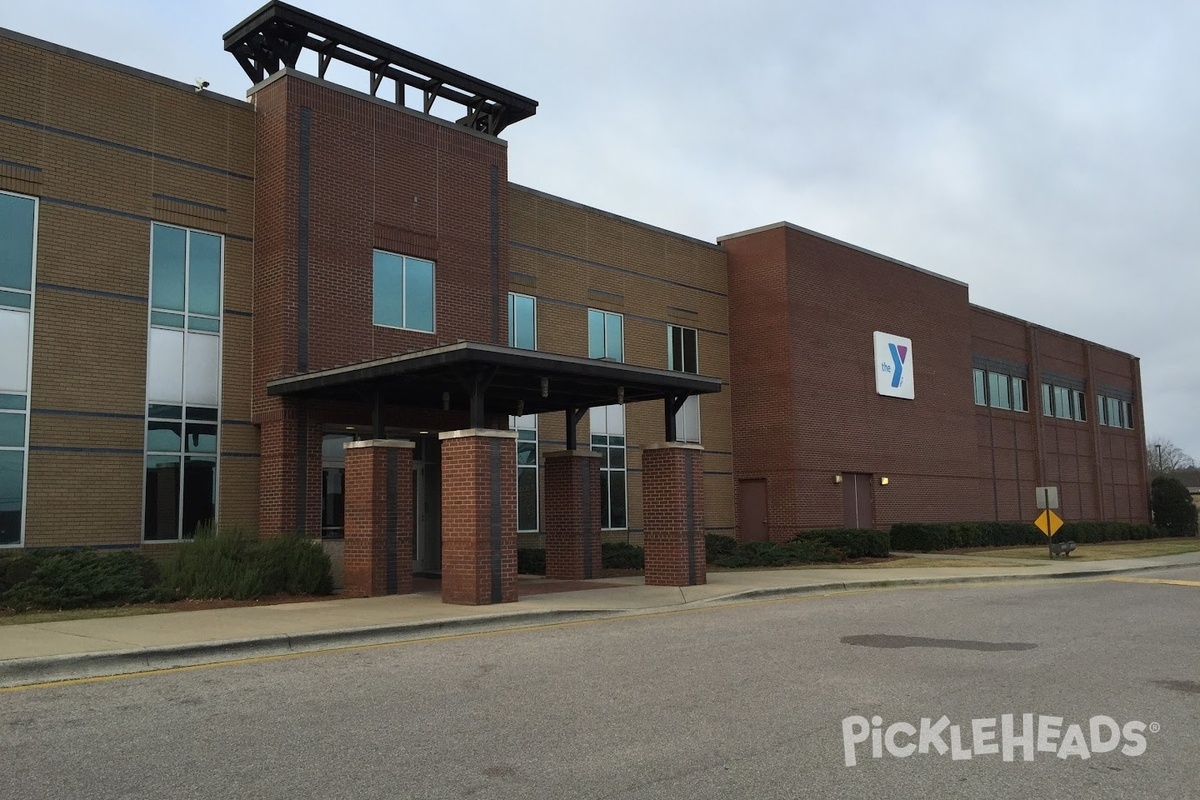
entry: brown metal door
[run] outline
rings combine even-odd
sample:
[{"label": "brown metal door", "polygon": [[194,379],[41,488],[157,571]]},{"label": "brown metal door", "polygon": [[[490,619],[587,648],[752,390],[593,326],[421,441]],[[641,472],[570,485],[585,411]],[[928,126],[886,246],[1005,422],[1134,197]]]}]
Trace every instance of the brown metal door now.
[{"label": "brown metal door", "polygon": [[739,480],[738,488],[739,541],[764,541],[768,540],[767,521],[767,489],[765,480]]},{"label": "brown metal door", "polygon": [[855,473],[843,473],[843,491],[844,525],[851,528],[871,528],[873,524],[873,509],[871,492],[872,486],[872,478],[871,474]]}]

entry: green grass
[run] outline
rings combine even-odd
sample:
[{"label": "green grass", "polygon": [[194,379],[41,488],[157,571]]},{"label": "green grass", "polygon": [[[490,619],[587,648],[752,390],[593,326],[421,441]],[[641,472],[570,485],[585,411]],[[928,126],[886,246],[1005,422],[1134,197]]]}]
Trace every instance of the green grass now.
[{"label": "green grass", "polygon": [[10,625],[48,623],[85,619],[114,618],[174,612],[182,609],[169,605],[158,607],[151,605],[141,605],[137,606],[100,608],[86,608],[50,611],[35,611],[0,615],[0,626]]},{"label": "green grass", "polygon": [[[1070,558],[1086,561],[1096,561],[1156,557],[1200,552],[1200,538],[1190,537],[1184,538],[1079,544],[1076,550],[1071,553]],[[1039,559],[1050,560],[1048,546],[1030,547],[988,548],[953,551],[959,553],[989,557],[1034,560]]]}]

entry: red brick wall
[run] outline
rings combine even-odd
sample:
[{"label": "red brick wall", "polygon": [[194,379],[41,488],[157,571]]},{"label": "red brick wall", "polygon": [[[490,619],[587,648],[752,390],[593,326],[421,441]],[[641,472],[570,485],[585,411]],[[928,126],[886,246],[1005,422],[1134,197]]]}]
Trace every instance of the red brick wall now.
[{"label": "red brick wall", "polygon": [[[975,406],[979,463],[984,480],[986,512],[982,519],[1031,520],[1037,515],[1034,487],[1044,485],[1059,487],[1060,513],[1067,520],[1110,520],[1149,523],[1147,484],[1138,361],[1132,356],[980,307],[971,306],[972,351],[977,356],[1000,358],[1029,367],[1029,413]],[[1086,421],[1064,420],[1043,415],[1040,386],[1042,373],[1085,382]],[[1095,398],[1107,388],[1132,393],[1136,419],[1132,430],[1099,425]]]},{"label": "red brick wall", "polygon": [[[389,593],[388,568],[388,543],[389,527],[394,526],[396,538],[394,559],[395,579],[394,594],[407,594],[413,591],[413,538],[412,447],[377,446],[348,448],[345,453],[345,534],[344,557],[345,591],[346,596],[377,596]],[[393,493],[395,505],[389,514],[388,491]],[[394,486],[389,487],[389,471],[393,471]],[[396,462],[389,468],[392,458]]]},{"label": "red brick wall", "polygon": [[[787,540],[799,529],[844,524],[843,490],[833,476],[852,471],[890,478],[887,488],[873,483],[874,523],[881,528],[899,520],[970,520],[980,515],[975,422],[971,406],[969,325],[967,287],[792,227],[779,226],[723,241],[729,253],[734,462],[736,479],[766,478],[768,485],[768,532],[771,540]],[[873,331],[883,331],[913,339],[915,400],[881,397],[875,392]]]},{"label": "red brick wall", "polygon": [[[590,451],[560,451],[546,454],[544,465],[544,511],[543,528],[545,532],[546,564],[546,578],[576,580],[599,577],[601,566],[601,508],[600,457]],[[589,508],[584,508],[583,485],[586,474],[589,478]],[[585,536],[584,524],[589,527]]]}]

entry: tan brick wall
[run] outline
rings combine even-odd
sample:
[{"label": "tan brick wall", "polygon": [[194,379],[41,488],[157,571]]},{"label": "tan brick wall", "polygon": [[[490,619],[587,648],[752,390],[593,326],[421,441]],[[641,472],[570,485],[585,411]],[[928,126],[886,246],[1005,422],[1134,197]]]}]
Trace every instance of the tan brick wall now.
[{"label": "tan brick wall", "polygon": [[[254,116],[251,106],[203,94],[125,70],[0,35],[0,63],[5,64],[5,79],[0,86],[0,114],[18,121],[0,121],[0,159],[20,165],[0,171],[0,188],[40,197],[36,275],[26,546],[135,544],[141,541],[145,383],[151,220],[225,233],[225,310],[251,312],[253,214]],[[249,420],[250,317],[226,314],[223,333],[223,417]],[[219,504],[223,523],[252,525],[257,504],[257,458],[222,457]],[[256,454],[257,434],[248,426],[225,425],[222,430],[222,451]]]},{"label": "tan brick wall", "polygon": [[[627,363],[664,369],[668,366],[667,324],[698,329],[699,373],[722,379],[726,390],[700,398],[701,437],[704,448],[705,521],[711,532],[732,533],[734,522],[730,416],[728,314],[725,252],[720,248],[516,185],[509,185],[510,279],[508,290],[537,297],[537,344],[540,351],[587,357],[587,308],[594,308],[624,314],[624,356]],[[642,542],[643,516],[641,447],[664,440],[662,403],[630,404],[625,410],[628,448],[628,531],[605,531],[605,540]],[[539,419],[539,435],[543,450],[561,448],[565,438],[563,414],[548,414]],[[587,446],[590,434],[587,415],[578,427],[579,445]]]}]

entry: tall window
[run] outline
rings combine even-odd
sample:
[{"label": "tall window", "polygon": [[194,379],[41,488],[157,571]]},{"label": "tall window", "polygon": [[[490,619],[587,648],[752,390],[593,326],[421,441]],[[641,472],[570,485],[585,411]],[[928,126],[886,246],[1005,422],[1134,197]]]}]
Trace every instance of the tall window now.
[{"label": "tall window", "polygon": [[1084,393],[1079,390],[1044,381],[1041,385],[1042,405],[1043,415],[1067,420],[1086,421],[1086,405],[1084,401]]},{"label": "tall window", "polygon": [[536,301],[534,297],[520,294],[508,293],[509,347],[536,350]]},{"label": "tall window", "polygon": [[[668,366],[670,370],[694,374],[698,373],[697,329],[668,325]],[[690,395],[676,416],[676,437],[679,442],[700,443],[699,395]]]},{"label": "tall window", "polygon": [[1028,387],[1026,379],[998,372],[975,368],[973,372],[974,400],[977,405],[1024,412],[1028,410]]},{"label": "tall window", "polygon": [[373,319],[375,325],[433,333],[435,324],[434,305],[434,262],[378,250],[373,252]]},{"label": "tall window", "polygon": [[192,537],[200,527],[215,524],[217,509],[223,238],[213,234],[156,223],[151,227],[150,310],[146,392],[147,404],[144,538],[149,541],[173,540]]},{"label": "tall window", "polygon": [[607,359],[619,362],[623,360],[623,315],[594,309],[588,309],[588,332],[589,358]]},{"label": "tall window", "polygon": [[518,434],[516,446],[517,490],[517,528],[519,532],[537,532],[539,527],[538,480],[538,439],[536,414],[516,417],[510,417],[510,425]]},{"label": "tall window", "polygon": [[1133,429],[1133,416],[1132,403],[1119,398],[1105,395],[1098,395],[1098,420],[1101,425],[1129,429]]},{"label": "tall window", "polygon": [[601,528],[608,530],[622,530],[627,528],[627,481],[625,424],[624,405],[614,405],[590,409],[590,421],[592,449],[601,455]]},{"label": "tall window", "polygon": [[35,199],[0,191],[0,546],[17,546],[23,542],[25,483],[28,446],[28,416],[30,404],[30,372],[37,206]]}]

